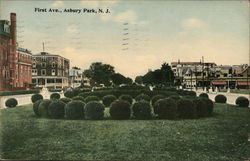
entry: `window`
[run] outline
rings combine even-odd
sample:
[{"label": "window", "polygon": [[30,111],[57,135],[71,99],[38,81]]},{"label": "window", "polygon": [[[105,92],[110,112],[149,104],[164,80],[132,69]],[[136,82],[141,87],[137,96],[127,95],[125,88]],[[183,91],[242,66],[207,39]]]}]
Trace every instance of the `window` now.
[{"label": "window", "polygon": [[42,68],[45,68],[46,67],[46,63],[43,62],[42,64]]},{"label": "window", "polygon": [[55,69],[52,69],[52,74],[54,77],[55,73]]},{"label": "window", "polygon": [[37,69],[32,69],[32,75],[37,75]]},{"label": "window", "polygon": [[32,67],[35,68],[36,67],[36,63],[34,61]]},{"label": "window", "polygon": [[46,70],[44,69],[41,70],[41,75],[46,75]]},{"label": "window", "polygon": [[33,57],[33,61],[36,61],[36,59],[37,58]]},{"label": "window", "polygon": [[55,62],[52,63],[52,68],[55,68]]}]

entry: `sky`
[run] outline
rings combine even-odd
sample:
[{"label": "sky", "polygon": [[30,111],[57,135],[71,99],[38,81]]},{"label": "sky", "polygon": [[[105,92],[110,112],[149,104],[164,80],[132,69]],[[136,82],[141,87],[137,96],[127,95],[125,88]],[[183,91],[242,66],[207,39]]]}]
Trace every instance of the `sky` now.
[{"label": "sky", "polygon": [[[110,64],[115,67],[115,71],[132,78],[144,74],[150,69],[155,69],[160,68],[161,64],[165,62],[170,63],[174,61],[200,61],[203,55],[205,62],[214,62],[218,65],[223,65],[249,64],[249,6],[248,1],[183,1],[141,0],[133,1],[117,0],[99,1],[87,0],[63,1],[41,0],[37,1],[33,0],[22,0],[14,1],[0,0],[0,19],[9,20],[11,11],[17,14],[17,37],[19,46],[31,50],[33,54],[37,54],[43,50],[42,44],[45,43],[45,51],[52,54],[57,54],[70,59],[71,67],[76,66],[86,70],[92,62],[101,62]],[[70,8],[75,9],[109,9],[110,13],[68,13],[62,11]],[[58,9],[63,12],[56,13],[46,12],[35,12],[35,8]]]}]

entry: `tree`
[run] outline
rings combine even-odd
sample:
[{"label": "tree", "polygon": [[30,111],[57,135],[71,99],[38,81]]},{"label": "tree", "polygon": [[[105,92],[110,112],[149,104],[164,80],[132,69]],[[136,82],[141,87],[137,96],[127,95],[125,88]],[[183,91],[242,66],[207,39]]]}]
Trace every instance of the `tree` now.
[{"label": "tree", "polygon": [[90,68],[84,71],[84,75],[88,78],[91,80],[89,81],[95,82],[96,85],[103,84],[106,86],[110,86],[111,85],[110,80],[111,82],[111,75],[115,74],[114,67],[108,64],[103,64],[100,62],[95,62],[91,64]]},{"label": "tree", "polygon": [[[154,70],[155,71],[150,71],[143,76],[140,78],[142,78],[142,82],[145,84],[158,85],[160,84],[161,85],[173,84],[174,80],[174,74],[169,65],[165,63],[163,63],[160,69]],[[139,81],[140,77],[139,78],[138,76],[137,81]]]},{"label": "tree", "polygon": [[121,74],[120,73],[116,73],[112,75],[111,78],[112,82],[116,85],[127,84],[132,84],[132,82],[133,82],[131,78],[127,77],[127,78]]},{"label": "tree", "polygon": [[135,82],[139,84],[142,84],[143,82],[142,78],[143,80],[143,76],[136,76],[135,78]]}]

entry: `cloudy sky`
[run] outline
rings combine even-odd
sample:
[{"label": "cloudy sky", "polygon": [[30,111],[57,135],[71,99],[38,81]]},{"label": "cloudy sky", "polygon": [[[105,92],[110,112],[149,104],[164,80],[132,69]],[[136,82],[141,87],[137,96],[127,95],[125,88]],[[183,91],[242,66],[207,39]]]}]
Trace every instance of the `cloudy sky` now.
[{"label": "cloudy sky", "polygon": [[[45,42],[45,51],[51,53],[61,55],[71,60],[71,66],[77,66],[86,69],[92,62],[99,61],[113,65],[116,71],[133,78],[138,75],[146,73],[148,69],[158,69],[163,62],[182,61],[200,61],[201,57],[204,56],[205,61],[214,62],[219,65],[222,64],[249,64],[249,5],[247,1],[155,1],[146,0],[130,1],[119,0],[99,1],[83,0],[85,1],[42,1],[24,0],[14,1],[0,0],[0,19],[5,19],[9,20],[9,14],[14,11],[17,15],[17,25],[18,41],[20,46],[29,49],[35,54],[42,52],[42,43]],[[85,13],[42,13],[34,12],[35,8],[59,9],[63,11],[65,9],[109,9],[110,13],[105,14]]]}]

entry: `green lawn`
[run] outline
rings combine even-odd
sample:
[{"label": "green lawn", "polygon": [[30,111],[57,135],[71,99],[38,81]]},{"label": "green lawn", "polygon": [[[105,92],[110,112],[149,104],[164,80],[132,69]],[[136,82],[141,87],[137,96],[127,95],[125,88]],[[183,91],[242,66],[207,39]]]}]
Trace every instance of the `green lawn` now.
[{"label": "green lawn", "polygon": [[109,120],[92,121],[82,120],[58,120],[35,118],[31,105],[16,107],[18,108],[0,110],[1,127],[0,154],[2,159],[27,159],[32,160],[41,159],[46,160],[50,159],[71,160],[96,160],[100,159],[107,160],[194,160],[209,160],[213,161],[218,160],[245,160],[250,158],[250,144],[247,140],[250,132],[250,109],[237,108],[232,105],[228,105],[216,104],[214,117],[195,120],[177,120],[173,121],[165,120],[125,120],[121,121]]},{"label": "green lawn", "polygon": [[[250,94],[250,89],[232,89],[231,88],[230,93],[243,94]],[[227,89],[221,89],[220,92],[227,92]]]}]

